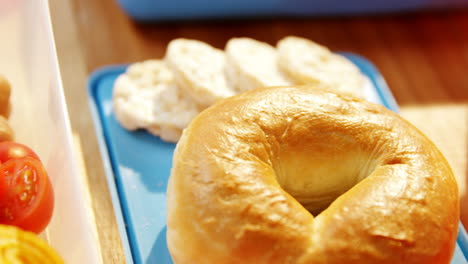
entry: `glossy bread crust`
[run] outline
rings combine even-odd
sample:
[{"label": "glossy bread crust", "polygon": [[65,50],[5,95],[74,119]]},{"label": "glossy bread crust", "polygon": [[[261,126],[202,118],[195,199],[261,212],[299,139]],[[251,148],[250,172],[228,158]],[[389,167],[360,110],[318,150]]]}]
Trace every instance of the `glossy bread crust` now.
[{"label": "glossy bread crust", "polygon": [[306,263],[310,264],[375,263],[449,263],[454,249],[458,226],[459,208],[457,184],[448,163],[433,143],[418,130],[398,115],[380,106],[348,96],[310,87],[278,87],[253,90],[224,100],[207,109],[194,119],[184,133],[176,148],[168,190],[167,241],[174,263]]}]

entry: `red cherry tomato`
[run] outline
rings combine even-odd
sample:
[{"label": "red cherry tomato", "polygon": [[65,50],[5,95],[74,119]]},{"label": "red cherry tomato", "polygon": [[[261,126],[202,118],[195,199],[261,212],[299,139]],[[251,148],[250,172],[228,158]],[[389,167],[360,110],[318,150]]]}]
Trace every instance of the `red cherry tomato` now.
[{"label": "red cherry tomato", "polygon": [[26,146],[22,144],[16,142],[8,141],[3,141],[5,142],[0,142],[0,162],[3,163],[10,159],[14,158],[31,157],[40,160],[38,156],[33,150]]},{"label": "red cherry tomato", "polygon": [[43,231],[50,221],[52,215],[54,204],[54,198],[52,186],[45,170],[41,162],[37,159],[28,156],[26,157],[9,159],[4,163],[0,165],[0,224],[13,225],[32,232],[39,233]]}]

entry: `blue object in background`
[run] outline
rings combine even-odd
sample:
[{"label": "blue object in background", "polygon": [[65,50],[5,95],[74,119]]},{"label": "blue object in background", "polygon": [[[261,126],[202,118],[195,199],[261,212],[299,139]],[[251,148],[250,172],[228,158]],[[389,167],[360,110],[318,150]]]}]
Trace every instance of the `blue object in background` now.
[{"label": "blue object in background", "polygon": [[[88,87],[92,111],[104,164],[108,184],[128,264],[173,264],[167,248],[166,237],[166,192],[167,182],[172,164],[172,156],[176,144],[167,143],[144,131],[128,131],[121,127],[115,118],[112,109],[112,92],[115,79],[127,69],[125,65],[104,68],[93,73],[89,80]],[[378,95],[381,104],[394,111],[398,111],[398,107],[384,80],[375,67],[368,61],[361,57],[347,53],[342,54],[349,59],[370,79]],[[457,244],[451,264],[468,264],[468,238],[462,225],[460,225]]]},{"label": "blue object in background", "polygon": [[409,11],[427,9],[464,7],[468,6],[468,0],[214,0],[169,0],[165,1],[159,0],[116,0],[124,11],[135,20],[140,21],[154,21],[175,20],[198,19],[223,18],[274,16],[326,16],[368,14]]}]

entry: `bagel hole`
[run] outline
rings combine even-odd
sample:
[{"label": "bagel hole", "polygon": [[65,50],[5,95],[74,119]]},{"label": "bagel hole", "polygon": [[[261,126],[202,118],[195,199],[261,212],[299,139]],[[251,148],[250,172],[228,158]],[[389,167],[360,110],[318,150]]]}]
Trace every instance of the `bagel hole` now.
[{"label": "bagel hole", "polygon": [[[331,159],[317,156],[313,159],[306,162],[302,159],[292,158],[283,158],[283,162],[276,164],[275,168],[276,178],[282,189],[290,195],[315,217],[328,208],[333,202],[371,174],[381,162],[379,159],[371,157],[365,152],[356,151],[352,155],[332,156],[335,158]],[[299,155],[297,156],[309,157],[314,154],[309,153],[306,155]],[[391,162],[397,162],[402,161],[397,159],[392,159]]]}]

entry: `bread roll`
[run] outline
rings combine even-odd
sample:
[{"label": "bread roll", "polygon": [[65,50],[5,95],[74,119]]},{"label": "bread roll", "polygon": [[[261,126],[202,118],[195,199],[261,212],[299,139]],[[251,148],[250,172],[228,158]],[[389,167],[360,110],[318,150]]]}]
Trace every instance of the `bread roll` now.
[{"label": "bread roll", "polygon": [[11,87],[9,83],[4,77],[0,75],[0,115],[6,118],[8,118],[10,114],[11,109],[10,100],[11,91]]},{"label": "bread roll", "polygon": [[8,121],[5,117],[1,116],[0,117],[0,142],[5,141],[12,141],[14,138],[14,134],[13,130],[10,125]]}]

